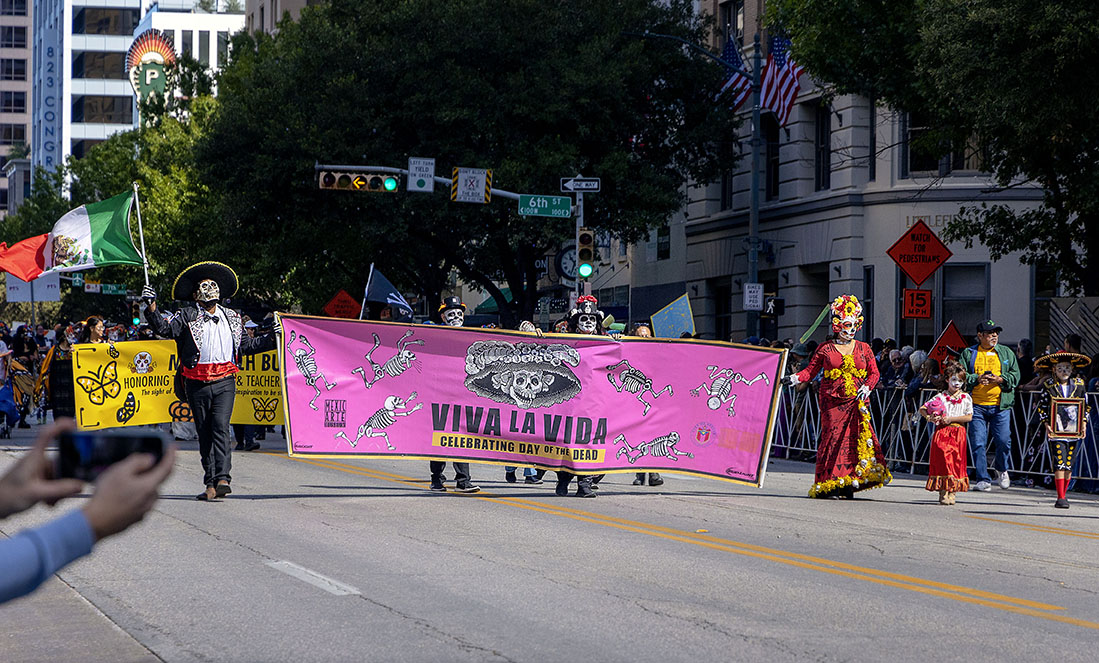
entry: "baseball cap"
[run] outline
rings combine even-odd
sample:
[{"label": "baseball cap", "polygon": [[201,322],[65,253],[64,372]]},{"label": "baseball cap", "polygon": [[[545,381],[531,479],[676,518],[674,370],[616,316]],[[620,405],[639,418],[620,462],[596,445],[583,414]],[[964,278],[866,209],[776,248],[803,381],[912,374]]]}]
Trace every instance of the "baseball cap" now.
[{"label": "baseball cap", "polygon": [[244,325],[245,328],[256,328],[260,326],[252,320],[248,320]]},{"label": "baseball cap", "polygon": [[991,320],[981,321],[977,326],[977,331],[980,333],[992,332],[999,333],[1004,329]]}]

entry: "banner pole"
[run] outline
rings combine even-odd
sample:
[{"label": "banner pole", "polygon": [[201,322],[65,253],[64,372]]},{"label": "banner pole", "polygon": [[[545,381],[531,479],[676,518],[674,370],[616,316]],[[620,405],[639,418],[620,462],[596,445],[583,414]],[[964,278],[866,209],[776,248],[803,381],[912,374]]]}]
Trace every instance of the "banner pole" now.
[{"label": "banner pole", "polygon": [[144,239],[139,197],[138,192],[138,184],[135,180],[132,184],[134,193],[134,201],[136,206],[139,229],[139,235],[141,246],[141,250],[143,262],[145,285],[149,285],[148,264]]},{"label": "banner pole", "polygon": [[360,315],[359,320],[363,319],[369,291],[369,286],[372,279],[372,275],[374,270],[374,263],[372,262],[369,269],[368,278],[366,286],[364,290],[364,296],[362,306],[360,311]]}]

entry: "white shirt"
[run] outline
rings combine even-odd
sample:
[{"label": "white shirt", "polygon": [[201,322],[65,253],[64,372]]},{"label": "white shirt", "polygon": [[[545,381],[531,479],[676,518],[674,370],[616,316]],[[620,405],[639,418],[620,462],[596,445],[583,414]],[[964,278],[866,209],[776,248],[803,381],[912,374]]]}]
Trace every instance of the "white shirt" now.
[{"label": "white shirt", "polygon": [[971,397],[968,393],[960,392],[953,400],[944,393],[939,393],[930,400],[938,400],[943,404],[946,416],[951,417],[965,416],[973,414],[973,402]]},{"label": "white shirt", "polygon": [[217,323],[200,307],[199,316],[203,320],[202,339],[202,345],[199,349],[199,364],[224,363],[233,362],[233,340],[232,331],[226,316],[226,312],[220,305],[216,305],[215,312],[212,316],[217,318]]}]

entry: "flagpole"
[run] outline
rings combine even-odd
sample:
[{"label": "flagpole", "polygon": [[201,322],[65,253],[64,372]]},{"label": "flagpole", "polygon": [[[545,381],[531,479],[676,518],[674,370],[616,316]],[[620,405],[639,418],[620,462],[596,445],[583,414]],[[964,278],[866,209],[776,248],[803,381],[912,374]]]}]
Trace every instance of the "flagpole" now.
[{"label": "flagpole", "polygon": [[149,285],[148,264],[143,233],[143,229],[140,206],[140,202],[138,194],[138,184],[135,180],[132,184],[134,193],[134,200],[137,210],[137,214],[139,229],[139,235],[141,246],[141,250],[143,262],[145,285]]},{"label": "flagpole", "polygon": [[359,319],[362,320],[364,315],[368,295],[369,291],[369,286],[371,282],[374,269],[374,263],[372,262],[369,269],[368,278],[366,286],[364,290],[364,297],[360,313]]}]

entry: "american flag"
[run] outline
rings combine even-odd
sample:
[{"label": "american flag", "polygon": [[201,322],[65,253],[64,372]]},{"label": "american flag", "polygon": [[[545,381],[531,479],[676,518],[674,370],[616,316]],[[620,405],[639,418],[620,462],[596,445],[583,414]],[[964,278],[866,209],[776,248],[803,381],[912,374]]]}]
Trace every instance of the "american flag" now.
[{"label": "american flag", "polygon": [[[733,96],[732,109],[736,110],[747,101],[752,92],[752,82],[750,78],[737,71],[733,71],[718,93],[719,96],[731,87]],[[721,58],[726,63],[732,68],[744,70],[745,67],[735,40],[730,37],[725,44]]]},{"label": "american flag", "polygon": [[768,59],[762,74],[761,91],[761,108],[773,110],[780,126],[785,126],[800,89],[798,79],[804,69],[789,57],[790,39],[784,36],[771,37]]}]

